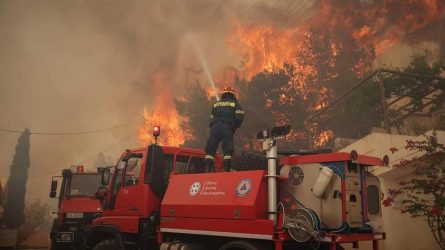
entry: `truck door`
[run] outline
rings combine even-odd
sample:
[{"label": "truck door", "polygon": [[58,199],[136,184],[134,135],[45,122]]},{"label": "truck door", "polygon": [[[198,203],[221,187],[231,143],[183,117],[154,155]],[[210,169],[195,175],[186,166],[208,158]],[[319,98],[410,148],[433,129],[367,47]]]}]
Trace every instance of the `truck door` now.
[{"label": "truck door", "polygon": [[359,164],[348,162],[345,176],[346,188],[346,207],[348,215],[347,217],[349,226],[352,227],[363,227],[362,206],[362,198],[361,193],[362,185],[360,173],[361,173],[361,169]]},{"label": "truck door", "polygon": [[124,170],[125,166],[125,162],[121,161],[119,161],[114,174],[113,177],[111,184],[111,191],[109,195],[110,195],[108,206],[108,209],[113,210],[115,206],[117,194],[119,192],[121,185],[122,181],[122,177]]},{"label": "truck door", "polygon": [[131,215],[138,215],[141,209],[140,210],[139,198],[142,194],[139,187],[141,172],[143,154],[138,154],[137,155],[133,155],[120,161],[116,170],[116,173],[113,179],[112,187],[112,191],[110,199],[110,208],[113,209],[116,215],[120,214]]}]

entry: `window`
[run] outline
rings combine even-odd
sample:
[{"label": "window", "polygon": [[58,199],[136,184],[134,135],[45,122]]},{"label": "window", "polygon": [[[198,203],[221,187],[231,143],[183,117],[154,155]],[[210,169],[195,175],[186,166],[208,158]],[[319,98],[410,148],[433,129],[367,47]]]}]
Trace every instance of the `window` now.
[{"label": "window", "polygon": [[141,166],[141,157],[133,157],[128,159],[127,163],[124,180],[124,186],[133,186],[138,184],[139,182]]},{"label": "window", "polygon": [[71,196],[87,196],[94,197],[94,196],[97,191],[100,184],[101,179],[101,175],[97,174],[73,174],[70,183],[70,189],[69,191]]},{"label": "window", "polygon": [[205,172],[205,169],[204,158],[198,157],[192,157],[190,161],[188,166],[186,174],[187,173],[201,173]]},{"label": "window", "polygon": [[351,194],[349,200],[351,202],[355,202],[353,203],[357,202],[356,196],[353,194]]},{"label": "window", "polygon": [[[188,156],[177,155],[176,158],[175,171],[180,174],[185,174],[187,169],[188,162],[190,157]],[[168,155],[168,163],[167,165],[170,171],[169,172],[173,169],[173,162],[174,156],[172,155]]]},{"label": "window", "polygon": [[[116,196],[121,186],[122,180],[122,174],[124,169],[122,168],[118,169],[116,169],[115,177],[112,190],[113,190],[113,196]],[[119,165],[118,166],[119,168]]]},{"label": "window", "polygon": [[367,203],[368,213],[372,215],[375,215],[379,213],[380,203],[379,190],[377,186],[373,185],[369,185],[367,188]]},{"label": "window", "polygon": [[[205,166],[203,161],[204,159],[200,157],[192,156],[177,155],[176,158],[175,167],[175,171],[180,174],[202,173],[204,172]],[[168,155],[168,163],[169,169],[173,168],[173,156],[169,157]]]}]

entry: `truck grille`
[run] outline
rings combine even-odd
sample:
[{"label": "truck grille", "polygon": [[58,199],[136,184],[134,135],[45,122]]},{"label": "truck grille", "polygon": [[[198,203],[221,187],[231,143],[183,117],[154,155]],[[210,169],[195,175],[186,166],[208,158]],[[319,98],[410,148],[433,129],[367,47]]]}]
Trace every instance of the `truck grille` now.
[{"label": "truck grille", "polygon": [[93,220],[99,217],[101,217],[101,213],[83,213],[83,218],[66,218],[66,214],[65,217],[65,223],[70,225],[77,224],[91,224]]}]

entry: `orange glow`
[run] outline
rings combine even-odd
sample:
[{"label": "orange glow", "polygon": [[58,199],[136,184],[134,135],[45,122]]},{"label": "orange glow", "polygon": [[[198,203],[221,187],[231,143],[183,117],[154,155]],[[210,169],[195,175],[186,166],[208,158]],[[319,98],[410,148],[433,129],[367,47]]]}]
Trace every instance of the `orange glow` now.
[{"label": "orange glow", "polygon": [[151,79],[153,83],[153,91],[156,95],[154,102],[150,107],[144,107],[144,123],[139,129],[139,140],[144,146],[150,143],[154,142],[153,133],[153,126],[160,126],[161,133],[158,139],[158,143],[162,145],[178,146],[183,145],[185,141],[193,138],[192,134],[188,131],[183,129],[180,124],[187,124],[187,119],[179,115],[176,109],[174,101],[174,96],[168,86],[169,81],[166,70],[161,69],[156,72]]},{"label": "orange glow", "polygon": [[278,67],[282,67],[284,63],[291,60],[299,48],[296,43],[298,40],[298,35],[302,34],[296,29],[275,29],[267,25],[261,26],[247,26],[237,22],[236,21],[231,35],[227,40],[229,45],[237,54],[241,55],[242,60],[241,65],[241,78],[250,80],[255,74],[264,71],[274,71]]},{"label": "orange glow", "polygon": [[323,130],[325,131],[321,131],[314,139],[314,146],[315,148],[319,148],[325,146],[328,141],[334,136],[334,132],[331,130]]},{"label": "orange glow", "polygon": [[215,90],[212,86],[211,88],[210,86],[206,88],[207,97],[209,100],[213,98],[215,98],[215,97],[218,93],[217,94],[217,90]]},{"label": "orange glow", "polygon": [[[329,84],[348,70],[356,74],[360,79],[372,70],[374,60],[395,45],[402,42],[415,44],[425,28],[429,27],[440,26],[445,18],[445,5],[439,0],[388,0],[364,2],[360,1],[337,1],[323,0],[317,9],[311,9],[316,13],[305,21],[294,25],[289,24],[285,27],[274,23],[269,23],[257,25],[247,24],[235,20],[232,31],[227,39],[228,46],[239,56],[240,63],[236,65],[239,69],[238,76],[243,79],[250,80],[257,74],[261,72],[276,72],[283,69],[285,64],[291,66],[288,71],[290,78],[288,85],[277,91],[278,100],[274,103],[267,95],[265,106],[272,109],[279,105],[294,105],[295,101],[291,93],[297,92],[303,98],[309,114],[326,107],[332,99],[336,97],[339,93],[333,93]],[[335,135],[331,130],[314,131],[316,146],[322,146]],[[275,124],[283,124],[289,121],[285,114],[274,112]]]},{"label": "orange glow", "polygon": [[[282,29],[272,28],[268,26],[244,26],[236,22],[232,35],[228,40],[232,49],[241,55],[242,61],[240,71],[240,76],[245,79],[249,80],[255,75],[263,71],[268,72],[272,72],[283,67],[284,63],[290,65],[294,68],[294,73],[289,83],[289,87],[280,94],[279,99],[279,104],[291,103],[295,101],[283,92],[297,90],[306,100],[309,95],[315,94],[318,95],[316,103],[308,104],[308,110],[315,110],[327,105],[328,90],[327,86],[323,86],[311,85],[310,83],[318,81],[318,69],[313,63],[320,56],[315,54],[312,48],[308,48],[302,43],[303,39],[311,39],[310,34],[306,33],[298,28],[286,29]],[[331,67],[335,67],[335,62],[340,46],[332,40],[326,51],[322,52],[330,59],[324,63]],[[327,75],[328,79],[337,77],[336,74]],[[271,106],[270,101],[266,105]]]}]

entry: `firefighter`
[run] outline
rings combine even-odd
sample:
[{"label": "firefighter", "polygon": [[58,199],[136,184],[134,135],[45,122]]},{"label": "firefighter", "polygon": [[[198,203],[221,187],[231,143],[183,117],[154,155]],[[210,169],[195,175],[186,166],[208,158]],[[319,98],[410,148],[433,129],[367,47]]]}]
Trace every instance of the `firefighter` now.
[{"label": "firefighter", "polygon": [[233,88],[229,87],[225,87],[221,92],[221,100],[216,102],[213,106],[210,117],[210,135],[207,141],[205,150],[206,154],[204,162],[206,167],[206,171],[210,172],[214,172],[214,158],[219,142],[221,142],[224,157],[223,160],[223,171],[230,171],[231,165],[231,160],[234,149],[234,142],[233,137],[235,132],[242,124],[244,116],[244,112],[237,100]]}]

